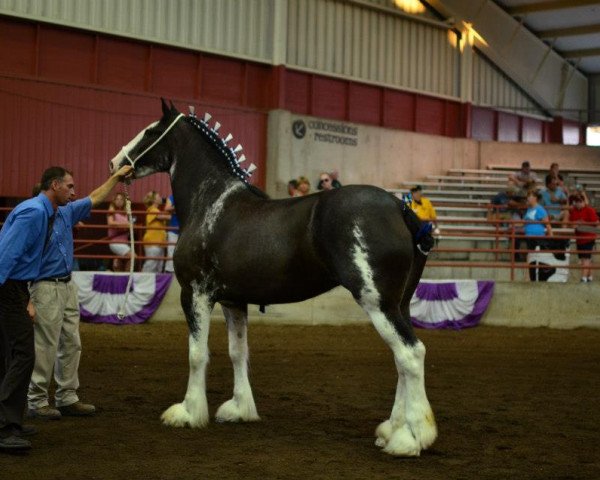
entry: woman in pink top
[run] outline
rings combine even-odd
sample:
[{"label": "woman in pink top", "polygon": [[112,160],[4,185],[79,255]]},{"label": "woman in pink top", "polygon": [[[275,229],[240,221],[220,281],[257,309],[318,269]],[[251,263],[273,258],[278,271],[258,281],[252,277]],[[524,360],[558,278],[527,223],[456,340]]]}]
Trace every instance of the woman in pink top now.
[{"label": "woman in pink top", "polygon": [[129,233],[128,235],[129,225],[125,209],[125,196],[121,193],[117,193],[110,204],[107,220],[109,226],[108,235],[111,242],[109,246],[112,253],[123,258],[117,258],[113,259],[112,266],[113,271],[117,272],[124,271],[128,271],[130,266],[130,258]]}]

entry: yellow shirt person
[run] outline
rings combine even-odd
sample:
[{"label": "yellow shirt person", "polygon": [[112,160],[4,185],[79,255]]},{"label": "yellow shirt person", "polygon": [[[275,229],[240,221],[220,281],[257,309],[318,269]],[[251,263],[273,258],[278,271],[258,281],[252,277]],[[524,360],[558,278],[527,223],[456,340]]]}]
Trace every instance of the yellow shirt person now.
[{"label": "yellow shirt person", "polygon": [[420,220],[425,221],[435,222],[436,218],[437,218],[435,210],[430,200],[422,196],[422,186],[417,186],[411,189],[412,199],[410,205],[411,208],[416,214]]},{"label": "yellow shirt person", "polygon": [[147,208],[146,221],[146,226],[153,228],[146,231],[143,237],[143,243],[150,245],[160,244],[166,241],[166,230],[163,229],[166,227],[166,221],[159,218],[161,211],[157,206],[153,205]]},{"label": "yellow shirt person", "polygon": [[161,273],[164,265],[164,260],[156,257],[164,257],[165,249],[163,242],[167,241],[166,224],[171,215],[163,212],[158,208],[162,203],[162,197],[155,191],[150,191],[144,198],[144,202],[147,207],[146,222],[146,227],[154,227],[151,229],[147,229],[143,237],[144,247],[144,256],[154,258],[146,258],[142,267],[142,272],[153,273]]}]

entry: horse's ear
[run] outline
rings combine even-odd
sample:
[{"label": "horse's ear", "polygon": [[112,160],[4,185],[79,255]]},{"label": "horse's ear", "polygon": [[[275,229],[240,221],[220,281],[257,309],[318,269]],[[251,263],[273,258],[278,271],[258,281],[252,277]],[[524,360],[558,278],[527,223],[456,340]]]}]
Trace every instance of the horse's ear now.
[{"label": "horse's ear", "polygon": [[170,105],[170,109],[172,113],[176,113],[178,112],[172,101],[171,100],[169,101]]},{"label": "horse's ear", "polygon": [[163,116],[166,116],[170,113],[170,109],[166,102],[164,98],[161,97],[161,103]]}]

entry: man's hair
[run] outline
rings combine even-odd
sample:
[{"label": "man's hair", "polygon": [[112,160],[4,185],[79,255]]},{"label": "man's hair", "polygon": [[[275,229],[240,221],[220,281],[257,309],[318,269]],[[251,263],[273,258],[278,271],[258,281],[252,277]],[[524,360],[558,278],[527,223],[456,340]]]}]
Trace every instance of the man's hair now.
[{"label": "man's hair", "polygon": [[552,176],[554,175],[548,174],[545,178],[545,182],[546,186],[549,186],[552,181],[552,180],[557,177]]},{"label": "man's hair", "polygon": [[422,190],[422,186],[420,185],[416,185],[410,189],[410,192],[414,193],[418,191],[421,192]]},{"label": "man's hair", "polygon": [[530,162],[528,161],[524,161],[521,166],[522,168],[529,167],[530,167]]},{"label": "man's hair", "polygon": [[54,180],[58,180],[62,181],[66,174],[71,175],[73,173],[69,171],[62,167],[50,167],[43,172],[40,183],[40,187],[41,191],[45,191],[50,189],[51,185]]},{"label": "man's hair", "polygon": [[40,183],[36,183],[32,189],[32,197],[36,197],[40,194],[41,190],[41,185]]},{"label": "man's hair", "polygon": [[298,184],[298,181],[296,179],[292,179],[288,182],[288,186],[292,186],[293,188],[297,188]]}]

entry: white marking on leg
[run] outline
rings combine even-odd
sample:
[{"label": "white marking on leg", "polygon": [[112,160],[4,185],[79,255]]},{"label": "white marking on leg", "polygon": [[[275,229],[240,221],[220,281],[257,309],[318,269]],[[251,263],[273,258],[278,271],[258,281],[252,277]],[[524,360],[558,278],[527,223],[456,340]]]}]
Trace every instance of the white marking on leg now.
[{"label": "white marking on leg", "polygon": [[199,330],[189,335],[189,362],[190,368],[187,391],[183,402],[172,406],[163,413],[162,418],[164,424],[177,427],[182,427],[188,425],[192,427],[203,427],[207,425],[209,419],[206,392],[206,370],[209,360],[208,342],[211,308],[211,304],[207,294],[198,288],[198,284],[193,281],[192,286],[193,290],[192,305],[194,316],[199,325]]},{"label": "white marking on leg", "polygon": [[244,312],[228,308],[223,306],[222,308],[226,318],[228,331],[229,345],[229,354],[232,362],[234,373],[234,384],[233,397],[229,400],[221,405],[217,412],[216,417],[217,421],[225,422],[250,421],[256,421],[260,420],[256,408],[248,376],[248,356],[247,333],[247,316]]},{"label": "white marking on leg", "polygon": [[354,263],[360,273],[363,284],[358,302],[368,314],[380,335],[392,349],[398,374],[398,379],[394,404],[390,418],[379,425],[376,431],[376,445],[384,448],[387,453],[400,456],[418,456],[422,450],[430,446],[438,435],[432,411],[426,396],[424,382],[424,362],[425,348],[420,341],[413,346],[406,345],[380,308],[380,296],[374,281],[374,274],[369,262],[365,239],[359,227],[355,225],[353,231],[356,243],[352,251]]}]

